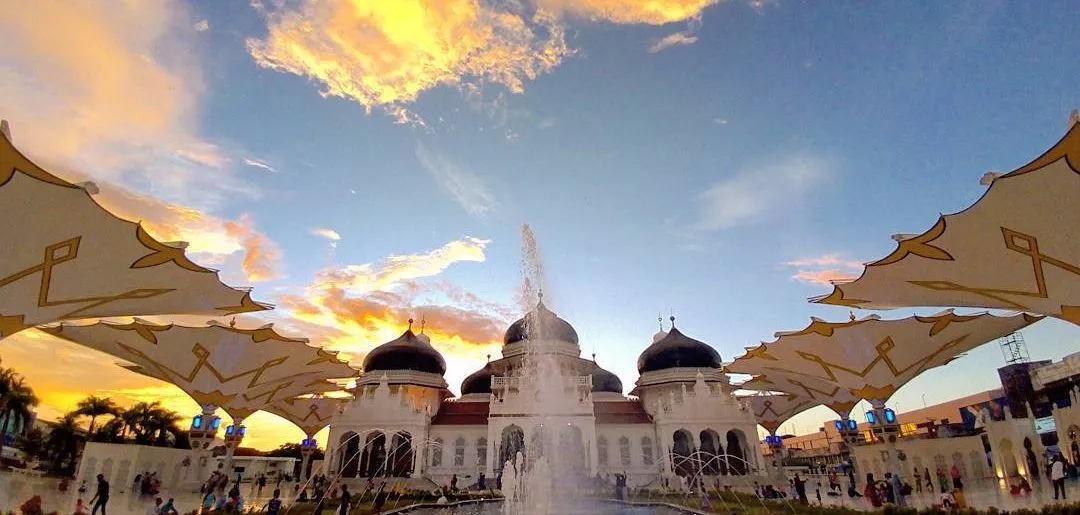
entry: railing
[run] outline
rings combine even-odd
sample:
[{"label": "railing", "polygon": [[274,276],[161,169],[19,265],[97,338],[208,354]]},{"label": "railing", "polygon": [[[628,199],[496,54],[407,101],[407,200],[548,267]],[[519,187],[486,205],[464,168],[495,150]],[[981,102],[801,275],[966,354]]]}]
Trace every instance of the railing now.
[{"label": "railing", "polygon": [[[530,386],[537,381],[535,378],[520,376],[493,376],[491,379],[491,387],[493,390],[498,389],[510,388],[519,389],[526,386]],[[563,376],[563,387],[592,387],[592,375],[588,376]]]}]

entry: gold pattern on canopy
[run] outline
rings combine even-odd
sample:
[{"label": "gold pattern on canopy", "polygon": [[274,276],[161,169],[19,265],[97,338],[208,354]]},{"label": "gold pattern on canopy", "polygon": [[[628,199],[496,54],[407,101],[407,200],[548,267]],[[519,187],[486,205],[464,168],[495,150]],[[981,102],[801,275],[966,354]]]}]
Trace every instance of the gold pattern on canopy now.
[{"label": "gold pattern on canopy", "polygon": [[779,394],[763,394],[742,396],[738,399],[743,402],[748,402],[758,423],[770,433],[775,434],[776,430],[786,421],[795,415],[819,404],[813,400],[792,394],[781,393]]},{"label": "gold pattern on canopy", "polygon": [[859,278],[849,282],[837,282],[829,295],[813,298],[813,302],[870,309],[887,309],[906,306],[957,306],[995,308],[1044,314],[1080,324],[1080,221],[1080,123],[1074,123],[1064,138],[1036,160],[1010,173],[997,177],[978,202],[959,213],[941,216],[931,229],[922,234],[901,240],[894,252],[882,259],[867,265]]},{"label": "gold pattern on canopy", "polygon": [[359,372],[330,352],[307,345],[307,339],[291,338],[278,334],[270,324],[254,329],[241,329],[214,322],[202,327],[154,324],[137,319],[126,324],[100,322],[89,325],[65,325],[41,328],[48,333],[109,354],[136,365],[135,371],[175,384],[201,405],[221,407],[234,418],[244,418],[278,400],[338,389],[330,380],[355,377]]},{"label": "gold pattern on canopy", "polygon": [[811,377],[775,371],[756,376],[739,385],[740,389],[790,393],[826,406],[833,410],[843,418],[847,418],[854,407],[861,399],[850,393],[850,391],[834,383]]},{"label": "gold pattern on canopy", "polygon": [[265,310],[270,307],[252,300],[248,291],[232,288],[221,283],[216,272],[198,265],[186,257],[182,245],[162,243],[154,239],[138,224],[118,218],[97,204],[86,187],[69,183],[40,168],[16,150],[5,134],[0,136],[0,242],[0,339],[34,326],[66,320],[141,315],[201,314],[215,316]]},{"label": "gold pattern on canopy", "polygon": [[320,396],[292,398],[277,401],[266,407],[265,411],[275,414],[289,421],[301,429],[310,438],[329,424],[334,415],[338,413],[349,400],[345,398],[336,398]]},{"label": "gold pattern on canopy", "polygon": [[828,322],[814,318],[804,330],[776,333],[776,340],[751,349],[726,367],[729,372],[769,376],[778,373],[833,383],[847,390],[851,396],[875,403],[884,403],[902,386],[925,370],[946,364],[960,355],[992,340],[1006,336],[1042,318],[1026,314],[996,316],[988,314],[958,315],[949,310],[931,316],[914,316],[896,320],[883,320],[876,316],[839,323]]}]

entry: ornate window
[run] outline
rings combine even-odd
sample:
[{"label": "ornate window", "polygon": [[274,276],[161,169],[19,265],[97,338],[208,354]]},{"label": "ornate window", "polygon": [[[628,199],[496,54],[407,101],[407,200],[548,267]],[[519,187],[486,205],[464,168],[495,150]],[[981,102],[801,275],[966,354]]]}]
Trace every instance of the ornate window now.
[{"label": "ornate window", "polygon": [[607,465],[609,460],[608,459],[608,442],[605,436],[600,436],[597,441],[597,447],[598,461],[600,465]]},{"label": "ornate window", "polygon": [[432,450],[431,465],[434,467],[438,467],[442,465],[443,457],[443,451],[444,443],[441,437],[434,440],[434,445]]},{"label": "ornate window", "polygon": [[642,453],[642,463],[645,465],[654,465],[654,455],[653,444],[651,440],[648,436],[644,436],[641,441]]},{"label": "ornate window", "polygon": [[486,467],[487,463],[487,442],[486,438],[479,438],[476,443],[477,449],[477,465],[480,467]]},{"label": "ornate window", "polygon": [[622,466],[627,466],[631,465],[631,449],[630,442],[629,438],[624,436],[619,438],[620,460]]},{"label": "ornate window", "polygon": [[454,467],[463,467],[465,462],[465,452],[466,442],[464,437],[458,437],[455,442],[454,457]]}]

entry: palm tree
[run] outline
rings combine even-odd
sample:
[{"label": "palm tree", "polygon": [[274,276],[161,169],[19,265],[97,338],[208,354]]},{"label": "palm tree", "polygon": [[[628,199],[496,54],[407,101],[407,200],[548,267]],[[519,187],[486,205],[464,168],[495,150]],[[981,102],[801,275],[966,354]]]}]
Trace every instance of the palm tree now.
[{"label": "palm tree", "polygon": [[56,423],[46,438],[45,448],[52,460],[52,467],[54,474],[69,473],[73,470],[80,443],[83,437],[76,421],[76,415],[69,413]]},{"label": "palm tree", "polygon": [[0,452],[2,452],[3,442],[3,435],[7,433],[8,428],[14,417],[16,425],[27,426],[32,415],[32,408],[37,405],[39,401],[29,386],[25,384],[24,379],[12,370],[0,367],[0,413],[4,417],[0,427]]},{"label": "palm tree", "polygon": [[45,457],[45,436],[43,431],[37,427],[33,427],[18,439],[17,444],[30,460]]},{"label": "palm tree", "polygon": [[119,411],[118,407],[111,399],[103,397],[99,397],[91,395],[78,402],[76,411],[74,413],[81,416],[87,416],[91,418],[88,430],[88,435],[92,437],[94,433],[96,419],[98,416],[109,415],[116,416]]}]

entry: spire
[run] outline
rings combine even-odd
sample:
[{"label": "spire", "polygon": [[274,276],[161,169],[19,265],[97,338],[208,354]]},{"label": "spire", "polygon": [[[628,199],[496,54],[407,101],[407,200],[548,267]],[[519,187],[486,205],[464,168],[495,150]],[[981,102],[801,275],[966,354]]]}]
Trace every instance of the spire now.
[{"label": "spire", "polygon": [[426,326],[426,319],[424,315],[422,313],[421,323],[421,327],[420,334],[424,334],[424,333]]},{"label": "spire", "polygon": [[408,320],[408,331],[412,331],[412,326],[414,322],[414,319],[410,317]]},{"label": "spire", "polygon": [[849,310],[849,321],[853,322],[856,320],[856,316],[853,310]]},{"label": "spire", "polygon": [[658,321],[659,329],[662,333],[663,331],[663,319],[661,314],[659,312],[658,314]]},{"label": "spire", "polygon": [[[1073,125],[1080,124],[1080,110],[1074,110],[1070,113],[1068,125],[1068,129],[1072,129]],[[8,135],[9,141],[10,139],[10,135]]]},{"label": "spire", "polygon": [[231,329],[232,328],[235,328],[236,324],[236,319],[234,316],[230,321],[229,325]]},{"label": "spire", "polygon": [[669,319],[671,323],[671,328],[674,329],[675,329],[675,323],[676,317],[673,315],[672,314],[669,318]]}]

